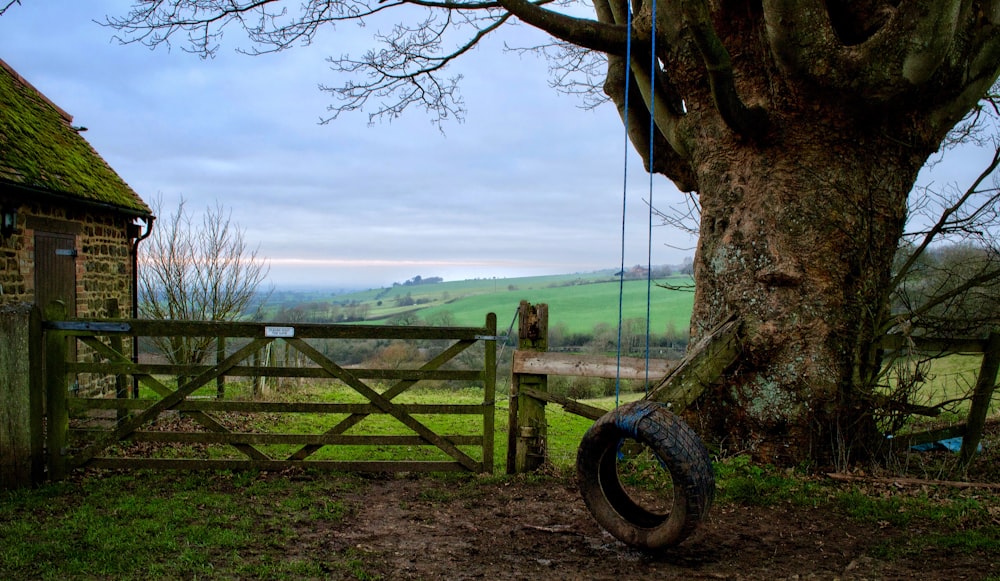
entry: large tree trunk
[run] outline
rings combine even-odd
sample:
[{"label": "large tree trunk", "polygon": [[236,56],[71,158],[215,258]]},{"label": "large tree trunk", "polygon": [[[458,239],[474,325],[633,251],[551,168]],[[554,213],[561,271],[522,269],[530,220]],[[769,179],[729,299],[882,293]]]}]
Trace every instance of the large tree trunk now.
[{"label": "large tree trunk", "polygon": [[[720,322],[736,314],[742,321],[744,346],[736,364],[696,401],[687,418],[726,451],[750,452],[757,458],[786,465],[805,460],[846,459],[871,452],[878,444],[871,393],[880,365],[877,343],[886,323],[891,269],[906,218],[907,199],[920,168],[950,130],[998,77],[990,33],[955,32],[994,29],[977,9],[929,2],[893,3],[880,0],[863,3],[776,0],[657,3],[656,63],[651,65],[652,3],[643,1],[633,23],[640,41],[629,60],[610,54],[605,91],[618,106],[633,143],[651,171],[665,175],[684,191],[696,192],[701,206],[700,236],[695,264],[696,297],[691,327],[692,346]],[[603,23],[626,24],[626,0],[599,0],[594,6]]]},{"label": "large tree trunk", "polygon": [[699,148],[695,162],[702,210],[700,238],[695,264],[696,296],[691,330],[692,343],[723,319],[735,313],[744,321],[744,352],[736,367],[699,401],[697,421],[729,451],[748,451],[762,459],[783,464],[864,452],[877,440],[866,396],[877,366],[872,346],[887,303],[890,268],[906,220],[906,197],[927,152],[913,150],[887,138],[875,143],[878,133],[829,119],[786,134],[786,139],[769,147],[719,139],[712,148]]}]

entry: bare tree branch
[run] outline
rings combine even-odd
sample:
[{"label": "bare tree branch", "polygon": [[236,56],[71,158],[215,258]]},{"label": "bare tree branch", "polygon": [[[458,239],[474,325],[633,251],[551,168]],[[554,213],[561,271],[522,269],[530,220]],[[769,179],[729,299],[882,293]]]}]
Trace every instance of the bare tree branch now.
[{"label": "bare tree branch", "polygon": [[0,10],[0,17],[5,13],[12,7],[16,4],[17,5],[21,5],[21,0],[9,0]]},{"label": "bare tree branch", "polygon": [[[901,265],[890,285],[895,287],[905,278],[914,264],[929,246],[943,234],[975,222],[976,218],[986,211],[995,210],[1000,194],[996,189],[981,203],[971,211],[967,211],[966,204],[978,194],[980,185],[989,178],[1000,164],[1000,143],[997,142],[992,160],[960,197],[941,213],[936,223],[924,233],[922,240],[905,263]],[[965,209],[965,213],[958,213]]]},{"label": "bare tree branch", "polygon": [[505,50],[521,54],[532,53],[542,56],[549,64],[549,71],[552,77],[549,83],[550,87],[564,94],[579,96],[583,102],[582,109],[593,109],[609,101],[608,95],[604,94],[602,88],[606,76],[607,56],[603,53],[594,51],[566,42],[557,40],[552,42],[529,47],[513,47],[505,44]]}]

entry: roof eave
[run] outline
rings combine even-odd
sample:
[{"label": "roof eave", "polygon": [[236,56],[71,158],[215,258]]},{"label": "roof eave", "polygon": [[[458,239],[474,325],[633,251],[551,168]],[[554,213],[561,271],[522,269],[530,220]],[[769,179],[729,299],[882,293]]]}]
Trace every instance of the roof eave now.
[{"label": "roof eave", "polygon": [[0,179],[0,186],[14,190],[43,197],[51,201],[69,205],[108,210],[121,214],[145,219],[153,217],[152,211],[147,210],[121,206],[104,202],[85,199],[71,194],[63,193]]}]

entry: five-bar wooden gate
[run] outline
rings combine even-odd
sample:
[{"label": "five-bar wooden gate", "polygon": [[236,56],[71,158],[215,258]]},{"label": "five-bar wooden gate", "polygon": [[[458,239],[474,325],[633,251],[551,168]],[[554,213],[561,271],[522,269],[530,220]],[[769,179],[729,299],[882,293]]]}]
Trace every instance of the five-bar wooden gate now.
[{"label": "five-bar wooden gate", "polygon": [[[43,324],[47,419],[46,442],[49,478],[61,478],[72,469],[85,466],[106,468],[255,469],[279,470],[295,466],[354,471],[456,471],[489,472],[493,471],[494,413],[496,358],[496,316],[489,314],[483,327],[402,327],[396,326],[190,322],[137,320],[71,320],[49,310]],[[205,389],[226,377],[262,377],[308,378],[347,385],[364,403],[241,400],[204,395]],[[361,369],[338,364],[313,344],[323,339],[419,341],[425,354],[432,344],[439,352],[427,354],[412,368]],[[223,347],[213,364],[184,366],[134,362],[121,347],[137,337],[168,337],[172,336],[213,337],[222,345],[240,345],[231,354]],[[481,403],[397,403],[396,398],[425,380],[451,381],[482,388]],[[288,414],[331,414],[332,427],[324,427],[320,433],[275,433],[269,429],[247,429],[248,422],[230,422],[232,415],[242,418],[255,414],[273,418]],[[368,460],[316,459],[316,452],[325,447],[348,445],[409,450],[432,448],[438,459]],[[193,458],[135,456],[125,453],[139,441],[160,445],[216,446],[230,452]],[[443,414],[481,417],[479,433],[444,434],[435,432],[424,418]],[[115,377],[119,386],[118,397],[80,397],[71,389],[80,375]],[[310,362],[304,366],[265,366],[258,363],[254,355],[273,342],[282,342]],[[352,429],[367,418],[378,415],[393,417],[399,433],[364,434]],[[193,420],[197,431],[164,429],[159,419],[171,415]],[[70,416],[102,414],[108,418],[103,427],[78,427]],[[130,378],[146,388],[141,399],[121,388]],[[457,357],[475,345],[482,345],[482,356]],[[75,342],[81,344],[79,361],[69,355]],[[295,450],[276,458],[274,449]]]}]

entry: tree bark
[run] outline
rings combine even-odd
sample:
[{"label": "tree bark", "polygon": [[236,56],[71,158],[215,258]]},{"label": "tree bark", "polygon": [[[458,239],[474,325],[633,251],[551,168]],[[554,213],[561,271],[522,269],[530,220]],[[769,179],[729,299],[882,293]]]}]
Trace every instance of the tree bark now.
[{"label": "tree bark", "polygon": [[[650,134],[630,128],[630,136],[651,170],[660,172],[687,191],[696,191],[701,205],[700,235],[695,262],[696,302],[691,323],[691,345],[729,316],[741,319],[744,344],[738,362],[691,407],[687,419],[724,449],[751,453],[760,459],[786,465],[808,460],[846,459],[873,452],[881,440],[874,425],[871,391],[881,363],[876,343],[887,312],[893,261],[907,215],[907,198],[921,167],[955,123],[975,104],[939,56],[951,46],[932,34],[926,51],[914,55],[905,52],[925,30],[954,29],[960,14],[941,8],[927,24],[909,20],[911,5],[879,20],[876,3],[853,14],[854,4],[831,20],[816,1],[807,15],[785,0],[768,0],[762,4],[718,3],[711,13],[670,8],[657,14],[657,57],[663,68],[656,81],[683,104],[683,111],[657,127],[670,150],[648,153]],[[609,58],[607,94],[622,108],[624,92],[614,86],[630,70],[636,80],[648,77],[649,46],[633,46],[633,59]],[[645,2],[634,19],[641,38],[653,20]],[[996,76],[996,62],[991,77],[968,79],[978,99]],[[623,11],[623,0],[607,0],[610,9],[597,14],[606,19]],[[740,121],[750,112],[762,112],[749,124]],[[905,51],[884,55],[890,45]],[[851,19],[860,25],[848,35]]]},{"label": "tree bark", "polygon": [[720,140],[715,147],[699,149],[695,165],[702,208],[700,238],[695,263],[696,296],[691,329],[692,343],[728,316],[738,315],[744,323],[743,354],[735,369],[699,402],[701,427],[736,450],[748,450],[769,461],[787,464],[812,458],[863,452],[874,439],[867,388],[879,365],[872,347],[886,307],[892,261],[905,223],[907,195],[926,154],[877,135],[880,129],[865,130],[828,119],[812,125],[786,126],[785,138],[768,147]]}]

